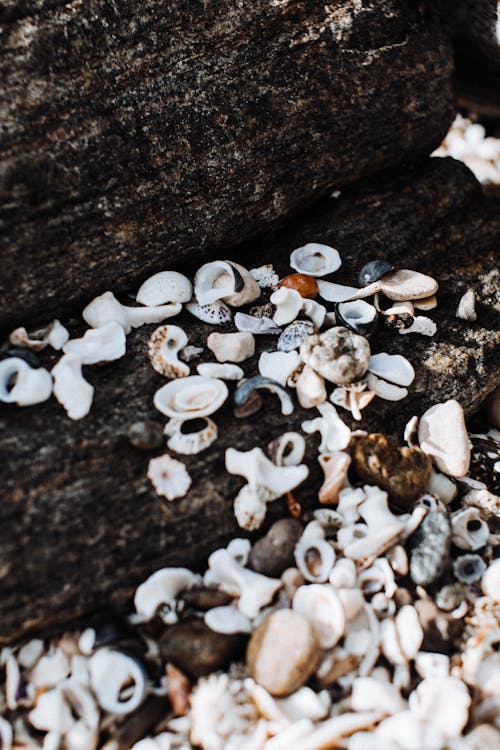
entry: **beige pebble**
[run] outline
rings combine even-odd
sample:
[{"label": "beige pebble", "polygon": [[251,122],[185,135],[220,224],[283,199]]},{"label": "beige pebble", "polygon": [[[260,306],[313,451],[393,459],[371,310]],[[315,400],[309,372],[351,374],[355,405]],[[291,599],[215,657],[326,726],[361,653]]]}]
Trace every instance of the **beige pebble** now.
[{"label": "beige pebble", "polygon": [[249,332],[243,332],[223,334],[214,332],[209,335],[207,341],[208,348],[212,351],[219,362],[228,362],[237,363],[243,361],[254,355],[255,350],[255,340],[253,335]]},{"label": "beige pebble", "polygon": [[455,400],[449,400],[445,402],[437,404],[428,409],[421,417],[418,430],[418,436],[421,449],[431,456],[438,469],[450,476],[461,477],[466,475],[469,468],[471,449],[466,427],[462,406]]}]

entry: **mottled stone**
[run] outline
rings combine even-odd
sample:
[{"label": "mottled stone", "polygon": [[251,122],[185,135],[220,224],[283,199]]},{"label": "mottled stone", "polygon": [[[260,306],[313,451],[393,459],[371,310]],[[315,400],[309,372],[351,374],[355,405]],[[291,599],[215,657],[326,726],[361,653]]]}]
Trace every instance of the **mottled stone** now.
[{"label": "mottled stone", "polygon": [[293,692],[306,682],[316,669],[319,658],[319,647],[311,626],[305,618],[290,609],[274,611],[254,632],[247,648],[247,665],[250,675],[273,695],[282,696]]},{"label": "mottled stone", "polygon": [[294,553],[295,547],[302,533],[303,527],[301,523],[293,519],[282,519],[273,524],[265,536],[260,539],[253,545],[249,559],[249,567],[262,574],[273,578],[279,578],[286,569],[294,565]]},{"label": "mottled stone", "polygon": [[410,575],[415,584],[426,586],[431,584],[442,575],[449,561],[449,556],[451,532],[450,523],[447,513],[436,510],[430,510],[419,527],[410,538]]},{"label": "mottled stone", "polygon": [[338,385],[345,385],[361,379],[368,369],[370,357],[370,346],[366,338],[357,334],[342,326],[336,326],[320,334],[307,337],[300,346],[300,353],[302,360],[325,379]]},{"label": "mottled stone", "polygon": [[391,500],[405,509],[410,509],[418,498],[423,495],[431,474],[431,462],[428,456],[418,449],[405,446],[399,446],[392,440],[381,434],[373,434],[356,437],[352,456],[352,468],[357,477],[364,482],[377,485],[388,492]]}]

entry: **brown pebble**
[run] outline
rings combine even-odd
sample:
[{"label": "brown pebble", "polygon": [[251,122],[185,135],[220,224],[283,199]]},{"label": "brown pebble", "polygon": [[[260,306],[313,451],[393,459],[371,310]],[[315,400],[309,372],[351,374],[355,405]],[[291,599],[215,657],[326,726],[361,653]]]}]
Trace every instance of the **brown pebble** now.
[{"label": "brown pebble", "polygon": [[294,565],[294,550],[303,530],[302,524],[296,520],[291,519],[282,519],[274,523],[265,536],[260,539],[253,545],[249,559],[249,567],[255,571],[273,578],[279,578],[286,569]]},{"label": "brown pebble", "polygon": [[290,288],[298,291],[301,296],[305,298],[314,299],[318,294],[318,285],[316,280],[314,277],[299,273],[297,273],[288,275],[281,279],[278,286],[283,287]]},{"label": "brown pebble", "polygon": [[310,624],[305,618],[292,610],[284,609],[273,612],[254,632],[247,648],[247,665],[250,675],[272,695],[283,696],[293,692],[306,683],[317,667],[320,656],[319,647]]},{"label": "brown pebble", "polygon": [[135,447],[145,451],[153,450],[161,446],[164,442],[163,427],[160,423],[153,420],[143,420],[132,423],[128,430],[128,438],[130,443]]},{"label": "brown pebble", "polygon": [[225,606],[231,603],[233,597],[221,590],[213,588],[192,588],[181,593],[180,597],[186,606],[202,611],[206,611],[214,607]]},{"label": "brown pebble", "polygon": [[352,458],[352,467],[354,472],[362,481],[376,485],[387,491],[392,501],[406,510],[411,509],[416,500],[423,495],[431,475],[432,465],[430,457],[418,448],[401,447],[380,433],[355,437]]},{"label": "brown pebble", "polygon": [[191,690],[191,683],[185,674],[172,664],[168,663],[166,668],[166,672],[168,689],[168,695],[172,708],[174,714],[178,716],[182,716],[187,714],[189,703],[189,697]]}]

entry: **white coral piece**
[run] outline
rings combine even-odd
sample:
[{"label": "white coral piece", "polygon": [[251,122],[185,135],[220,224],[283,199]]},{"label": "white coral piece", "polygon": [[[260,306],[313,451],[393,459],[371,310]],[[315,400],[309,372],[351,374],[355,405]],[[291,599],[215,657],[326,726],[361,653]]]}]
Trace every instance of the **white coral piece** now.
[{"label": "white coral piece", "polygon": [[321,441],[319,449],[320,453],[325,453],[340,450],[344,450],[349,444],[351,437],[351,431],[338,415],[336,408],[328,402],[316,405],[321,416],[312,420],[308,420],[302,423],[302,430],[309,434],[319,430],[321,437]]},{"label": "white coral piece", "polygon": [[191,485],[191,478],[185,466],[182,462],[173,459],[167,454],[150,460],[147,475],[154,487],[158,495],[160,495],[171,501],[175,499],[184,497],[187,493]]}]

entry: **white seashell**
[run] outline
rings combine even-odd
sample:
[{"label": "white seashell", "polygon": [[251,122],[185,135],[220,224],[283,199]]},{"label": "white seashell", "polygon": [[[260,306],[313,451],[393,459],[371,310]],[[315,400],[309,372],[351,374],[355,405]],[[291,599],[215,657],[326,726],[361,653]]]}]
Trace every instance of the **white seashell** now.
[{"label": "white seashell", "polygon": [[281,329],[277,326],[271,318],[263,316],[261,317],[257,317],[239,312],[237,312],[234,318],[234,322],[239,332],[249,332],[255,335],[277,335],[281,333]]},{"label": "white seashell", "polygon": [[339,497],[339,492],[346,480],[349,467],[351,463],[351,458],[349,454],[342,451],[332,451],[334,452],[320,454],[318,460],[324,472],[324,481],[318,493],[318,498],[321,504],[337,504]]},{"label": "white seashell", "polygon": [[31,710],[28,716],[31,725],[36,729],[48,732],[56,732],[61,735],[69,731],[75,722],[70,707],[65,699],[63,691],[57,688],[43,692],[38,696],[35,708]]},{"label": "white seashell", "polygon": [[226,469],[231,474],[242,476],[246,479],[250,487],[254,489],[264,503],[278,498],[296,487],[306,479],[309,473],[308,467],[303,464],[296,466],[277,466],[265,456],[261,448],[256,447],[248,451],[238,451],[232,448],[227,449],[225,456]]},{"label": "white seashell", "polygon": [[467,473],[469,467],[471,450],[462,407],[456,400],[450,400],[430,407],[422,416],[419,423],[418,436],[421,449],[431,456],[438,469],[449,476],[464,477]]},{"label": "white seashell", "polygon": [[408,556],[404,547],[400,543],[390,548],[386,553],[386,558],[394,572],[401,576],[407,575],[409,567]]},{"label": "white seashell", "polygon": [[[309,365],[305,365],[296,382],[296,390],[298,401],[303,408],[308,409],[323,403],[326,401],[327,395],[324,378],[317,374]],[[299,355],[297,354],[298,359],[300,359]]]},{"label": "white seashell", "polygon": [[450,657],[444,654],[431,652],[418,652],[415,657],[415,668],[418,674],[423,678],[436,677],[440,678],[449,676],[450,668]]},{"label": "white seashell", "polygon": [[367,407],[376,395],[374,389],[366,390],[367,385],[367,381],[361,381],[337,387],[333,390],[330,396],[330,401],[337,406],[339,406],[351,412],[353,418],[359,421],[362,417],[361,410]]},{"label": "white seashell", "polygon": [[203,347],[199,347],[190,345],[183,347],[179,353],[180,358],[187,363],[196,358],[203,353],[204,349]]},{"label": "white seashell", "polygon": [[305,337],[315,333],[315,327],[312,321],[296,320],[287,326],[279,337],[277,346],[278,350],[286,352],[299,348]]},{"label": "white seashell", "polygon": [[52,390],[52,379],[50,374],[45,368],[32,368],[25,360],[18,357],[8,357],[0,362],[0,401],[7,403],[15,403],[19,406],[28,406],[44,402],[50,397]]},{"label": "white seashell", "polygon": [[405,387],[410,385],[413,381],[415,377],[415,372],[410,362],[404,357],[400,355],[392,355],[384,352],[370,356],[369,372],[391,383]]},{"label": "white seashell", "polygon": [[378,292],[382,292],[386,296],[393,301],[403,301],[428,298],[435,294],[438,289],[438,284],[436,280],[431,277],[416,271],[407,269],[400,269],[386,274],[379,279],[361,290],[356,297],[362,297],[369,296]]},{"label": "white seashell", "polygon": [[142,621],[150,621],[161,607],[161,617],[165,623],[170,624],[177,622],[178,618],[176,610],[177,597],[181,592],[190,588],[199,582],[199,578],[188,569],[180,567],[159,569],[137,588],[134,598],[134,606]]},{"label": "white seashell", "polygon": [[[381,718],[380,713],[376,712],[346,712],[316,724],[313,732],[294,743],[293,750],[324,750],[327,748],[332,748],[345,746],[345,742],[348,737],[365,729],[371,729]],[[385,750],[393,750],[388,748]]]},{"label": "white seashell", "polygon": [[344,524],[348,527],[356,522],[359,518],[359,514],[358,509],[361,503],[365,501],[367,496],[363,489],[359,487],[357,488],[347,487],[340,490],[339,495],[338,511],[342,516],[344,520]]},{"label": "white seashell", "polygon": [[167,303],[182,303],[189,302],[192,296],[193,290],[192,285],[188,278],[182,274],[174,271],[164,271],[155,274],[146,280],[141,286],[136,296],[136,301],[142,305],[151,306],[161,305]]},{"label": "white seashell", "polygon": [[291,351],[287,352],[279,351],[274,352],[263,352],[260,356],[258,364],[259,373],[263,376],[271,379],[285,386],[290,375],[296,370],[300,363],[300,357],[298,351]]},{"label": "white seashell", "polygon": [[300,273],[316,277],[320,277],[335,272],[342,264],[341,258],[337,250],[329,246],[317,243],[309,243],[293,251],[290,256],[290,264],[293,269]]},{"label": "white seashell", "polygon": [[331,302],[339,303],[348,301],[354,298],[362,292],[363,290],[353,287],[338,284],[318,279],[317,282],[318,284],[319,296],[325,300]]},{"label": "white seashell", "polygon": [[130,307],[122,305],[110,291],[108,291],[95,298],[84,309],[82,315],[86,323],[93,328],[98,328],[110,322],[115,322],[121,325],[126,335],[133,329],[148,323],[159,323],[167,318],[177,315],[183,307],[180,303],[149,307]]},{"label": "white seashell", "polygon": [[261,609],[271,601],[275,593],[282,585],[281,580],[269,578],[253,571],[248,570],[239,565],[229,551],[224,549],[219,549],[210,555],[208,562],[209,568],[216,580],[220,581],[220,588],[230,594],[238,596],[237,606],[240,613],[251,619],[255,618]]},{"label": "white seashell", "polygon": [[261,293],[260,288],[247,269],[238,264],[231,261],[223,261],[217,260],[205,264],[197,271],[194,281],[194,289],[196,299],[200,305],[210,304],[218,300],[223,300],[233,306],[237,307],[256,301]]},{"label": "white seashell", "polygon": [[356,567],[354,562],[346,557],[337,559],[329,577],[329,582],[334,585],[337,589],[346,588],[353,588],[356,584]]},{"label": "white seashell", "polygon": [[92,403],[94,391],[94,387],[84,379],[81,370],[82,366],[82,362],[79,356],[72,354],[66,354],[61,357],[52,370],[52,375],[54,379],[54,395],[59,402],[65,409],[69,418],[73,420],[78,420],[83,418],[89,413]]},{"label": "white seashell", "polygon": [[202,305],[195,301],[191,301],[185,305],[185,309],[201,321],[213,325],[221,325],[232,321],[233,316],[231,311],[227,305],[219,300],[218,300],[210,304]]},{"label": "white seashell", "polygon": [[233,396],[233,400],[237,408],[240,409],[246,405],[259,389],[267,390],[277,395],[280,401],[281,413],[286,416],[291,414],[294,410],[294,404],[289,394],[280,384],[273,380],[264,376],[258,375],[240,382]]},{"label": "white seashell", "polygon": [[430,494],[434,495],[447,505],[453,501],[457,494],[457,485],[445,475],[437,471],[433,467],[426,491]]},{"label": "white seashell", "polygon": [[124,653],[106,648],[102,648],[90,657],[89,664],[90,684],[101,708],[109,713],[122,715],[131,713],[138,708],[146,696],[147,690],[146,675],[142,666],[132,657]]},{"label": "white seashell", "polygon": [[278,326],[285,325],[295,320],[298,316],[303,307],[305,299],[294,289],[285,287],[281,287],[273,293],[270,298],[270,302],[277,307],[273,317],[274,323]]},{"label": "white seashell", "polygon": [[362,561],[372,556],[377,556],[390,546],[404,530],[408,515],[395,516],[388,508],[388,494],[378,488],[365,485],[363,489],[367,498],[358,506],[357,510],[368,526],[368,532],[366,536],[354,541],[344,548],[344,555],[354,560]]},{"label": "white seashell", "polygon": [[30,682],[37,687],[55,687],[69,675],[70,669],[70,663],[68,657],[59,647],[40,657],[30,674]]},{"label": "white seashell", "polygon": [[261,497],[257,489],[247,484],[239,491],[234,500],[233,507],[235,517],[239,526],[244,529],[251,531],[260,527],[265,518],[267,511],[266,503]]},{"label": "white seashell", "polygon": [[214,378],[208,378],[197,375],[171,381],[156,391],[153,401],[156,408],[163,414],[169,417],[184,421],[190,419],[208,416],[217,411],[227,398],[228,394],[227,386],[221,380]]},{"label": "white seashell", "polygon": [[435,335],[437,328],[436,324],[430,318],[422,316],[416,316],[411,326],[407,328],[399,328],[398,330],[399,334],[407,334],[412,333],[419,334],[431,337]]},{"label": "white seashell", "polygon": [[349,444],[351,437],[351,431],[338,415],[337,411],[334,406],[328,403],[317,404],[317,408],[322,416],[302,423],[302,430],[309,434],[319,431],[321,436],[321,442],[319,448],[320,453],[329,453],[333,451],[344,450]]},{"label": "white seashell", "polygon": [[314,583],[323,583],[327,581],[331,571],[335,562],[335,553],[331,544],[323,539],[319,538],[312,539],[307,535],[303,535],[297,544],[295,548],[294,556],[297,567],[307,581]]},{"label": "white seashell", "polygon": [[255,340],[252,334],[248,332],[243,332],[223,334],[214,332],[209,335],[207,339],[207,346],[214,354],[217,360],[222,363],[227,362],[238,363],[244,361],[252,356],[255,352]]},{"label": "white seashell", "polygon": [[354,619],[362,612],[365,602],[361,590],[357,588],[346,588],[338,590],[338,595],[343,607],[346,619],[348,622]]},{"label": "white seashell", "polygon": [[191,485],[191,479],[184,464],[172,458],[167,454],[154,458],[149,461],[147,475],[154,487],[157,494],[164,497],[170,501],[175,499],[184,497],[187,493]]},{"label": "white seashell", "polygon": [[500,559],[498,558],[491,562],[481,579],[481,587],[484,594],[495,601],[500,602]]},{"label": "white seashell", "polygon": [[[397,713],[384,719],[375,730],[375,734],[382,744],[377,746],[377,750],[424,750],[442,750],[445,741],[435,725],[419,720],[411,711],[405,710]],[[372,750],[369,746],[365,750]]]},{"label": "white seashell", "polygon": [[352,708],[356,711],[378,711],[383,714],[388,715],[394,714],[405,709],[406,703],[401,696],[398,689],[394,685],[389,682],[371,677],[357,677],[352,684],[351,703]]},{"label": "white seashell", "polygon": [[30,349],[34,351],[39,351],[49,345],[56,350],[60,350],[69,338],[69,333],[59,320],[55,319],[46,327],[29,334],[24,327],[18,328],[11,332],[9,339],[10,343],[14,345]]},{"label": "white seashell", "polygon": [[204,621],[207,626],[215,632],[223,634],[246,633],[252,633],[252,627],[251,621],[247,616],[243,614],[234,606],[221,606],[210,609],[204,614]]},{"label": "white seashell", "polygon": [[456,309],[456,317],[468,321],[473,321],[477,320],[477,315],[475,307],[475,292],[473,288],[469,288],[461,298]]},{"label": "white seashell", "polygon": [[200,376],[225,380],[241,380],[244,376],[244,372],[241,367],[234,364],[224,363],[226,364],[212,363],[202,363],[197,366],[197,371]]},{"label": "white seashell", "polygon": [[305,453],[305,440],[299,433],[293,432],[287,432],[271,442],[268,447],[268,452],[271,459],[276,466],[297,466],[302,460]]},{"label": "white seashell", "polygon": [[20,666],[26,669],[30,669],[35,666],[36,663],[44,652],[44,642],[40,639],[32,639],[22,646],[17,655],[17,659]]},{"label": "white seashell", "polygon": [[371,566],[361,571],[358,577],[358,584],[365,597],[383,590],[386,597],[391,600],[397,589],[395,581],[394,573],[387,559],[385,558],[377,558]]},{"label": "white seashell", "polygon": [[409,704],[411,712],[421,720],[431,722],[445,738],[452,738],[460,735],[469,718],[469,710],[471,703],[471,697],[465,684],[455,677],[447,676],[445,677],[432,677],[422,680],[409,697]]},{"label": "white seashell", "polygon": [[299,586],[293,598],[292,609],[302,615],[309,620],[315,634],[322,649],[332,649],[344,634],[345,626],[345,614],[339,597],[334,587],[330,584],[313,584]]},{"label": "white seashell", "polygon": [[98,328],[92,328],[86,331],[82,338],[69,340],[63,347],[63,353],[70,355],[75,355],[79,357],[83,365],[89,365],[112,361],[120,358],[126,353],[126,337],[123,329],[117,322],[110,322]]},{"label": "white seashell", "polygon": [[189,366],[178,359],[179,352],[188,344],[188,337],[181,327],[169,324],[161,326],[154,331],[150,338],[148,346],[148,354],[152,367],[158,372],[168,378],[180,378],[188,376],[190,372]]},{"label": "white seashell", "polygon": [[216,424],[208,417],[201,417],[205,422],[205,426],[198,431],[189,433],[182,432],[183,426],[190,423],[180,420],[170,419],[165,428],[164,434],[170,435],[167,445],[169,449],[179,454],[190,455],[198,454],[212,445],[218,437],[218,429]]},{"label": "white seashell", "polygon": [[487,544],[489,535],[489,527],[487,523],[483,521],[477,508],[470,507],[461,510],[451,515],[451,539],[453,543],[461,549],[475,551]]},{"label": "white seashell", "polygon": [[326,308],[322,305],[314,300],[308,299],[304,299],[302,307],[302,313],[311,320],[318,329],[323,325],[325,319],[326,313]]},{"label": "white seashell", "polygon": [[250,269],[249,273],[261,288],[272,288],[277,286],[279,282],[279,275],[274,270],[272,264],[266,264],[257,268]]},{"label": "white seashell", "polygon": [[425,298],[415,299],[414,302],[414,308],[425,311],[431,310],[437,308],[437,299],[435,295],[430,296]]},{"label": "white seashell", "polygon": [[371,599],[370,604],[378,619],[381,620],[388,617],[393,617],[396,612],[396,604],[394,599],[390,599],[382,592],[377,592]]},{"label": "white seashell", "polygon": [[13,738],[13,730],[9,722],[4,718],[0,716],[0,745],[2,748],[2,750],[12,750]]},{"label": "white seashell", "polygon": [[379,397],[385,400],[394,401],[398,401],[404,399],[408,394],[407,388],[401,387],[380,378],[369,372],[367,376],[367,384],[370,390],[374,392]]},{"label": "white seashell", "polygon": [[8,648],[5,663],[5,699],[7,706],[7,708],[13,711],[18,707],[19,699],[19,689],[22,684],[21,674],[17,660],[13,653]]}]

